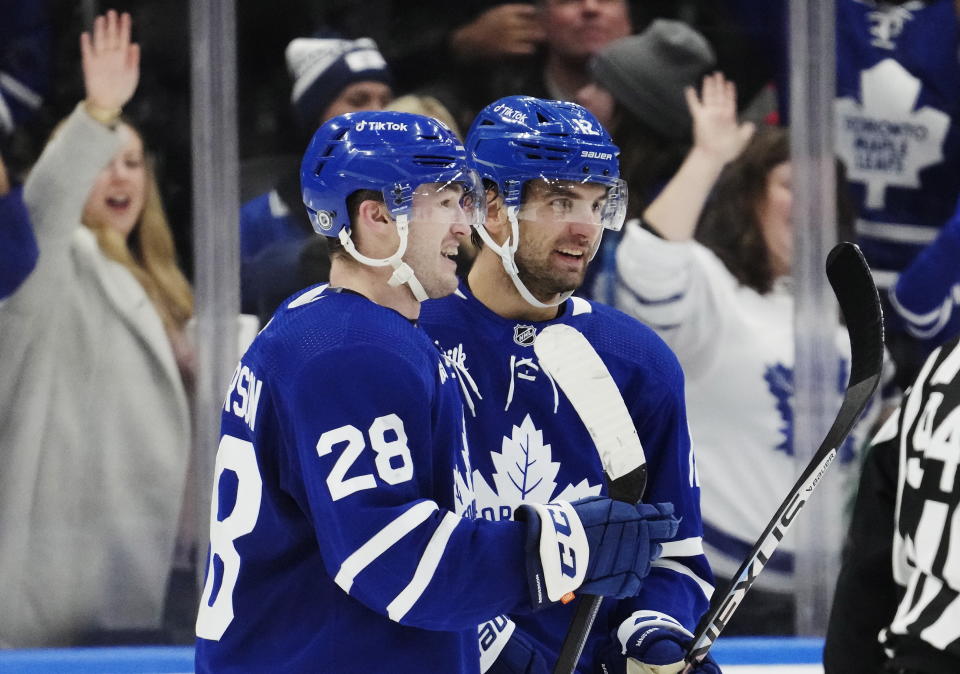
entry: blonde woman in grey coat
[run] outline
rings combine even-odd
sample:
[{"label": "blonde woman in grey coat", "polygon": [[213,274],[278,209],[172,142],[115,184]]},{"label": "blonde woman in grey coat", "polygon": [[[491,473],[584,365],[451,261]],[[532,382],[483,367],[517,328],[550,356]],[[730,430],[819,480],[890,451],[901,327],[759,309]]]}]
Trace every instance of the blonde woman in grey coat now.
[{"label": "blonde woman in grey coat", "polygon": [[182,330],[193,309],[189,284],[176,268],[173,244],[139,134],[119,116],[139,82],[139,48],[130,42],[130,17],[110,11],[80,38],[86,98],[56,131],[25,183],[24,196],[41,253],[35,270],[0,309],[0,647],[77,645],[98,631],[159,629],[177,535],[190,449],[190,423],[184,375],[192,369]]}]

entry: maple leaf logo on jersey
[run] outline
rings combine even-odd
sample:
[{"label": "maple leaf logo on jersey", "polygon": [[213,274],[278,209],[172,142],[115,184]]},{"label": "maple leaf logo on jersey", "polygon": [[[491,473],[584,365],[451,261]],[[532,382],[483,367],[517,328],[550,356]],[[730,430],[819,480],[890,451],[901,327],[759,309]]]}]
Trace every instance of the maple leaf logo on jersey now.
[{"label": "maple leaf logo on jersey", "polygon": [[789,455],[793,455],[793,416],[792,401],[794,389],[793,382],[793,370],[779,363],[773,366],[767,367],[764,377],[770,392],[777,401],[776,406],[781,418],[782,424],[780,428],[782,440],[776,447],[777,451],[782,451]]},{"label": "maple leaf logo on jersey", "polygon": [[568,484],[558,493],[556,478],[561,466],[560,462],[553,461],[551,446],[543,443],[543,434],[535,425],[528,413],[519,427],[513,425],[511,437],[503,437],[501,452],[490,452],[495,471],[492,476],[493,486],[489,484],[479,470],[473,471],[473,481],[479,512],[482,517],[493,520],[510,519],[515,508],[524,503],[546,503],[556,500],[573,501],[588,496],[600,494],[601,485],[590,485],[586,478],[576,485]]},{"label": "maple leaf logo on jersey", "polygon": [[[794,391],[794,369],[779,363],[775,365],[767,367],[764,377],[770,392],[777,401],[776,406],[781,418],[782,424],[780,428],[781,436],[781,442],[774,448],[790,456],[794,456],[794,445],[793,441],[794,421],[793,403]],[[854,435],[850,434],[838,450],[838,458],[841,464],[849,463],[855,457],[855,444]],[[841,359],[840,367],[838,372],[837,391],[842,393],[845,389],[849,368],[846,359]]]},{"label": "maple leaf logo on jersey", "polygon": [[922,83],[895,60],[885,59],[860,74],[860,104],[854,98],[839,98],[834,103],[836,131],[837,153],[846,164],[848,180],[866,185],[866,206],[875,209],[884,208],[887,187],[919,188],[919,171],[943,160],[943,143],[949,127],[949,115],[928,105],[914,112]]}]

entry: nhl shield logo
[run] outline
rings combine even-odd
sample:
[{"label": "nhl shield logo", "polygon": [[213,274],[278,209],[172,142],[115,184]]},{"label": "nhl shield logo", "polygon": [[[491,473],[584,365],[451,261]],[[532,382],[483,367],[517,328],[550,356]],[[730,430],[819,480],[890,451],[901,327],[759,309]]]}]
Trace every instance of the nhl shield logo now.
[{"label": "nhl shield logo", "polygon": [[316,222],[321,231],[327,232],[331,230],[333,226],[333,219],[330,213],[326,211],[318,211],[316,214]]},{"label": "nhl shield logo", "polygon": [[519,324],[514,326],[514,332],[513,339],[516,344],[527,347],[528,346],[533,346],[536,335],[536,330],[535,326]]}]

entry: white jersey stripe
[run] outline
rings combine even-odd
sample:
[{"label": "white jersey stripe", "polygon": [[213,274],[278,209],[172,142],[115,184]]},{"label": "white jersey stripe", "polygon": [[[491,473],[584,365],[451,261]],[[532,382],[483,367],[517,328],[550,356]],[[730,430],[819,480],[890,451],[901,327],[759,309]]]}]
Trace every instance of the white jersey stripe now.
[{"label": "white jersey stripe", "polygon": [[960,294],[960,285],[953,285],[950,296],[944,299],[940,306],[924,314],[919,314],[910,311],[903,306],[896,294],[896,285],[888,292],[888,298],[895,311],[907,321],[907,330],[916,337],[923,339],[929,338],[937,334],[944,327],[951,317],[954,307]]},{"label": "white jersey stripe", "polygon": [[714,586],[698,576],[690,569],[681,563],[667,559],[658,559],[652,562],[652,567],[659,568],[663,568],[671,570],[691,578],[700,588],[707,600],[711,598],[714,591]]},{"label": "white jersey stripe", "polygon": [[923,245],[930,243],[936,238],[940,231],[940,227],[934,227],[892,223],[876,222],[858,219],[855,224],[855,231],[857,235],[893,242]]},{"label": "white jersey stripe", "polygon": [[[920,636],[927,642],[940,649],[945,650],[948,645],[956,640],[958,636],[958,625],[960,625],[960,596],[958,596],[946,607],[936,621],[921,631]],[[950,588],[944,588],[944,591],[951,592]]]},{"label": "white jersey stripe", "polygon": [[355,578],[360,572],[401,539],[427,519],[434,511],[438,510],[438,505],[432,501],[426,500],[418,503],[407,510],[382,529],[347,558],[342,564],[334,580],[345,592],[349,593]]},{"label": "white jersey stripe", "polygon": [[[960,592],[960,513],[955,509],[951,518],[950,528],[947,534],[951,542],[943,565],[942,574],[943,579],[949,587],[956,591]],[[956,624],[960,626],[960,621]]]},{"label": "white jersey stripe", "polygon": [[390,619],[399,622],[419,599],[432,579],[449,540],[454,530],[463,519],[452,512],[447,512],[425,549],[412,579],[404,589],[387,607],[387,614]]},{"label": "white jersey stripe", "polygon": [[947,523],[947,518],[951,509],[947,504],[927,499],[923,504],[919,523],[913,535],[914,545],[913,564],[917,570],[929,576],[934,575],[934,563],[940,549],[940,542]]},{"label": "white jersey stripe", "polygon": [[960,349],[954,348],[942,361],[934,372],[930,379],[930,384],[933,385],[943,384],[947,385],[951,384],[959,371],[960,373]]},{"label": "white jersey stripe", "polygon": [[662,544],[662,551],[661,558],[686,557],[704,555],[702,537],[692,537],[686,539],[666,542]]},{"label": "white jersey stripe", "polygon": [[[939,580],[933,577],[914,574],[910,579],[904,599],[898,608],[897,614],[891,624],[890,629],[893,633],[904,634],[908,633],[910,625],[916,621],[941,589],[942,585]],[[921,578],[925,578],[920,596],[916,596],[917,587]],[[912,605],[906,601],[908,597],[913,601]]]},{"label": "white jersey stripe", "polygon": [[877,287],[882,290],[893,288],[896,284],[899,277],[899,272],[888,271],[876,269],[872,269],[871,274]]}]

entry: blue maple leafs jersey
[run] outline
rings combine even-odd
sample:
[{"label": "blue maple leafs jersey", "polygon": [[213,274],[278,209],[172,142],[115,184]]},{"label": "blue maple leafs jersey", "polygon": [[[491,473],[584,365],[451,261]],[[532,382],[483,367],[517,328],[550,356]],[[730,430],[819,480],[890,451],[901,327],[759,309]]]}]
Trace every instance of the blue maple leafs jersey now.
[{"label": "blue maple leafs jersey", "polygon": [[958,22],[952,0],[882,4],[860,0],[839,0],[837,4],[837,98],[835,104],[836,150],[846,166],[848,183],[861,216],[856,225],[858,240],[881,288],[893,286],[896,276],[935,236],[953,212],[960,189],[960,65],[957,58]]},{"label": "blue maple leafs jersey", "polygon": [[280,308],[240,361],[224,403],[211,512],[211,540],[207,580],[198,614],[196,658],[197,671],[478,672],[477,624],[502,612],[530,610],[523,551],[525,533],[522,525],[473,519],[473,496],[461,486],[469,471],[464,447],[463,408],[457,388],[431,339],[399,314],[357,295],[316,286]]},{"label": "blue maple leafs jersey", "polygon": [[[859,216],[856,225],[857,240],[870,264],[877,284],[883,290],[894,285],[898,273],[932,240],[952,212],[960,191],[960,68],[958,61],[958,21],[953,0],[911,0],[904,2],[883,2],[879,0],[836,0],[836,97],[834,102],[835,148],[846,169],[847,187]],[[789,123],[789,82],[787,0],[726,0],[731,12],[749,30],[751,40],[777,64],[776,82],[781,123]]]},{"label": "blue maple leafs jersey", "polygon": [[[665,543],[663,556],[657,560],[638,597],[623,601],[604,600],[577,671],[598,671],[598,650],[611,646],[610,636],[624,620],[639,610],[669,614],[692,631],[708,604],[713,578],[702,548],[699,490],[687,426],[682,372],[675,356],[651,330],[617,310],[576,297],[566,301],[557,320],[543,323],[505,319],[483,306],[463,283],[455,295],[423,303],[420,324],[443,350],[465,397],[472,488],[476,496],[478,515],[490,521],[510,520],[519,504],[577,499],[606,492],[603,469],[590,435],[565,396],[541,369],[532,346],[537,333],[552,322],[567,323],[585,334],[608,368],[636,425],[649,468],[644,502],[672,502],[681,521],[675,540]],[[545,654],[548,662],[554,662],[575,608],[575,603],[553,606],[531,615],[511,616],[520,632]],[[485,640],[481,630],[482,648],[490,646],[494,639]]]}]

